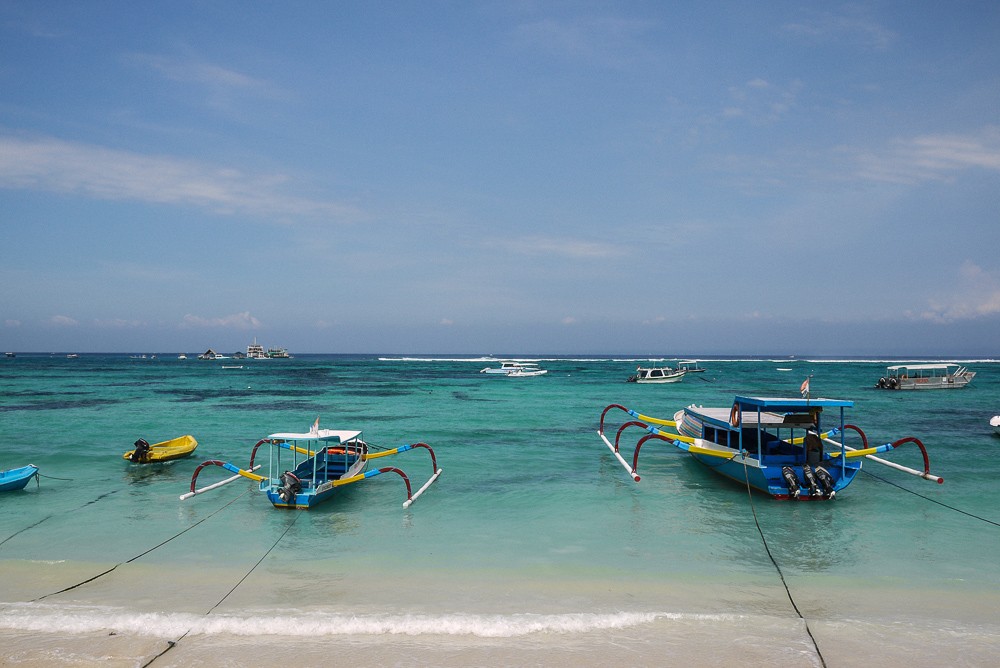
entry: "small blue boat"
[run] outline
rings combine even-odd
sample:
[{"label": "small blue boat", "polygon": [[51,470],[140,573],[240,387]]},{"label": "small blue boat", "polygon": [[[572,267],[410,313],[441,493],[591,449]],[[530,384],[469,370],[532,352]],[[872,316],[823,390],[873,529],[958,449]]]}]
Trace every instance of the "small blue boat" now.
[{"label": "small blue boat", "polygon": [[[407,496],[402,507],[409,507],[441,474],[433,450],[425,443],[410,444],[391,449],[376,449],[365,441],[361,431],[318,429],[318,418],[311,431],[304,433],[274,433],[258,441],[253,448],[248,466],[244,469],[230,463],[217,460],[208,460],[197,467],[191,479],[190,491],[179,498],[183,500],[243,477],[257,481],[260,489],[276,508],[308,509],[328,500],[340,487],[369,479],[384,473],[396,473],[404,480]],[[389,466],[367,470],[369,461],[402,453],[414,449],[426,449],[431,455],[432,476],[417,492],[413,492],[409,478],[402,470]],[[235,474],[231,478],[197,489],[197,480],[202,470],[210,466],[219,466]],[[261,445],[268,445],[269,472],[267,477],[254,472],[262,466],[254,462]]]},{"label": "small blue boat", "polygon": [[0,492],[5,491],[11,491],[23,489],[33,477],[37,479],[39,468],[32,464],[23,467],[7,470],[0,473]]},{"label": "small blue boat", "polygon": [[[640,448],[650,440],[665,441],[688,453],[716,473],[777,499],[816,500],[832,499],[854,479],[866,458],[939,483],[944,480],[930,473],[926,449],[918,439],[910,437],[875,447],[869,447],[867,437],[859,427],[845,423],[845,409],[854,406],[852,401],[831,399],[746,397],[738,395],[730,407],[708,408],[691,405],[675,413],[672,420],[650,417],[616,404],[606,407],[601,417],[599,435],[636,482],[640,480],[637,470]],[[873,456],[909,442],[915,443],[923,453],[924,471],[918,471]],[[634,425],[648,431],[636,444],[631,464],[622,457],[619,446],[622,433]],[[605,434],[605,418],[612,409],[621,409],[635,419],[620,426],[612,442]],[[840,414],[827,431],[823,431],[823,411],[834,409]],[[861,449],[848,447],[843,436],[848,431],[856,432],[861,438]],[[662,427],[674,428],[674,432],[663,431]]]}]

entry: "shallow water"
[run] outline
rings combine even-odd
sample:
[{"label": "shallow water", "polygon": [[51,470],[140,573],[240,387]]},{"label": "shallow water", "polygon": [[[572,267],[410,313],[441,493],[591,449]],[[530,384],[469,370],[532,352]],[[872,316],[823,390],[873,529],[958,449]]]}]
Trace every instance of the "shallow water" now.
[{"label": "shallow water", "polygon": [[[896,393],[872,389],[888,361],[705,360],[707,371],[664,386],[625,384],[637,362],[627,358],[546,359],[547,376],[515,379],[478,373],[484,360],[309,356],[286,360],[241,360],[242,369],[222,369],[222,362],[103,355],[61,356],[21,355],[0,361],[1,468],[39,464],[41,484],[0,497],[0,654],[7,663],[143,665],[175,642],[153,665],[238,665],[278,661],[291,641],[304,665],[318,665],[346,643],[373,664],[600,664],[663,665],[787,661],[809,665],[859,665],[861,657],[887,665],[956,663],[988,666],[1000,645],[998,460],[988,418],[1000,412],[1000,364],[969,362],[978,374],[971,388],[955,391]],[[734,395],[794,396],[807,375],[814,395],[855,400],[849,416],[877,445],[913,434],[925,443],[942,486],[870,463],[833,503],[779,503],[718,478],[687,455],[649,443],[640,456],[641,483],[632,482],[595,433],[602,408],[612,402],[665,418],[689,403],[728,406]],[[369,442],[388,447],[422,441],[433,445],[444,475],[408,510],[400,478],[385,475],[343,489],[334,499],[308,512],[276,511],[248,480],[181,502],[197,463],[212,458],[245,465],[254,442],[272,432],[306,431],[319,414],[322,427],[363,429]],[[186,433],[200,441],[194,457],[166,464],[135,466],[120,457],[139,436],[156,442]],[[432,472],[426,451],[414,450],[392,459],[419,486]],[[918,449],[909,444],[885,457],[916,468],[923,465]]]}]

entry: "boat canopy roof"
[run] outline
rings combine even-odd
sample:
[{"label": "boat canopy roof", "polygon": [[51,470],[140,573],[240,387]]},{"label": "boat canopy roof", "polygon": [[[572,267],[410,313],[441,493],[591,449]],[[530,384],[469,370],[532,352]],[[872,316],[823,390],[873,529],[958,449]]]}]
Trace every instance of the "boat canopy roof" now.
[{"label": "boat canopy roof", "polygon": [[361,436],[362,431],[321,429],[315,432],[297,433],[278,433],[272,434],[267,437],[268,440],[293,440],[298,441],[315,440],[331,440],[337,442],[343,442],[352,440]]},{"label": "boat canopy roof", "polygon": [[755,407],[772,411],[788,411],[807,410],[815,408],[853,407],[854,401],[823,398],[782,398],[737,396],[735,402],[744,407]]},{"label": "boat canopy roof", "polygon": [[960,365],[953,363],[941,363],[939,364],[915,364],[890,366],[886,369],[890,371],[907,370],[945,370],[960,366]]}]

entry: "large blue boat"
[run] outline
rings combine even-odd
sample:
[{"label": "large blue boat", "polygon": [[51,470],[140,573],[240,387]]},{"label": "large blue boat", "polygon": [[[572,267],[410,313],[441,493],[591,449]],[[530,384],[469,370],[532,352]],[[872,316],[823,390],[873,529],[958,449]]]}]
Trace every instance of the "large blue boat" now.
[{"label": "large blue boat", "polygon": [[[378,449],[366,442],[361,431],[318,429],[318,418],[311,431],[303,433],[284,432],[272,434],[258,441],[253,448],[248,465],[245,469],[228,462],[209,460],[198,466],[192,476],[189,492],[179,497],[183,500],[243,477],[257,481],[260,489],[276,508],[307,509],[326,501],[342,486],[363,481],[384,473],[396,473],[404,480],[407,496],[403,504],[404,509],[413,503],[441,474],[433,450],[425,443],[409,444],[390,449]],[[432,476],[418,491],[413,492],[409,478],[402,470],[389,466],[367,470],[368,461],[398,454],[418,448],[427,450],[431,455]],[[202,470],[210,466],[219,466],[235,474],[231,478],[197,489],[197,480]],[[263,466],[255,462],[259,447],[268,446],[268,476],[254,472]]]},{"label": "large blue boat", "polygon": [[[689,453],[698,461],[718,474],[777,499],[818,500],[832,499],[853,480],[862,466],[862,457],[941,483],[943,479],[930,473],[926,449],[919,440],[909,437],[875,447],[869,447],[867,437],[859,427],[845,423],[845,409],[853,407],[853,401],[821,398],[779,398],[736,396],[731,407],[709,408],[691,405],[675,413],[672,420],[650,417],[616,404],[609,405],[602,414],[598,434],[635,481],[639,482],[638,461],[640,449],[649,440],[665,441]],[[873,456],[893,449],[907,442],[914,442],[923,453],[924,471],[909,469]],[[636,444],[631,464],[622,457],[619,446],[622,433],[634,425],[648,431]],[[612,442],[605,432],[605,418],[612,409],[620,409],[634,418],[620,426]],[[849,447],[844,438],[846,432],[856,432],[861,438],[861,449]],[[829,425],[825,424],[823,413],[830,410],[836,411]],[[676,432],[665,432],[662,427],[672,427]]]}]

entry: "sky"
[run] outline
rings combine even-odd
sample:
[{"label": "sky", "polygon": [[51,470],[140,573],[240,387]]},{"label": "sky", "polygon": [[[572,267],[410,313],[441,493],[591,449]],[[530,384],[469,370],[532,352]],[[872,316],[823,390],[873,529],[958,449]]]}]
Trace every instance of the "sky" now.
[{"label": "sky", "polygon": [[1000,2],[978,2],[658,2],[377,2],[177,2],[0,0],[0,349],[23,352],[235,352],[255,340],[296,353],[770,355],[997,357],[1000,351]]}]

